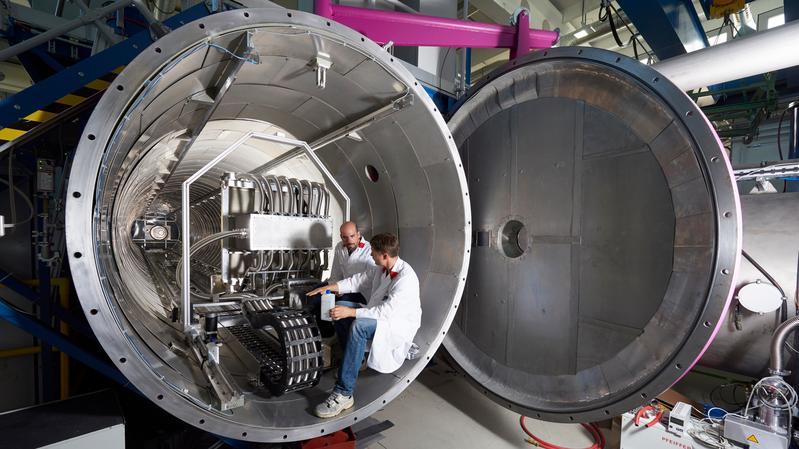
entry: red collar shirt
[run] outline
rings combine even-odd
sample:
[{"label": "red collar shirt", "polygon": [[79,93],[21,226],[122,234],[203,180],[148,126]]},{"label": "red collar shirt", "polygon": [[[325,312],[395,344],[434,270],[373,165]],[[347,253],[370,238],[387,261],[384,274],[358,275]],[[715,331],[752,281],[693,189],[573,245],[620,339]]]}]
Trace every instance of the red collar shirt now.
[{"label": "red collar shirt", "polygon": [[357,248],[350,254],[340,241],[336,246],[335,245],[331,273],[327,283],[334,283],[340,280],[347,278],[364,271],[371,267],[375,266],[374,261],[371,256],[371,245],[362,237]]}]

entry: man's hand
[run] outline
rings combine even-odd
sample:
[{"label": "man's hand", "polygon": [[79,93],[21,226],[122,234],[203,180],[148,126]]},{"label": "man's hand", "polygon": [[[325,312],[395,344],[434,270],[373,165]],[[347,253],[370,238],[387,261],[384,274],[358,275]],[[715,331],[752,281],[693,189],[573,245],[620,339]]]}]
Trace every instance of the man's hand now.
[{"label": "man's hand", "polygon": [[325,293],[325,291],[329,290],[334,293],[339,291],[338,290],[338,285],[336,284],[328,284],[328,285],[317,288],[306,293],[306,296],[313,296],[317,294],[321,294]]},{"label": "man's hand", "polygon": [[356,315],[356,309],[344,306],[334,306],[330,311],[330,316],[333,320],[337,320],[350,317],[354,318]]}]

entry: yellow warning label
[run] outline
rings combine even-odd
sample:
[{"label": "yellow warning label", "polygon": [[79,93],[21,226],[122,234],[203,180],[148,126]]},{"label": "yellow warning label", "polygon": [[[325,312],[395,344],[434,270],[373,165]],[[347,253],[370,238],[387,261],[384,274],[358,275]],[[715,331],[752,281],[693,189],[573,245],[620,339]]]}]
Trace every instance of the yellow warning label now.
[{"label": "yellow warning label", "polygon": [[8,141],[13,140],[25,134],[27,131],[18,130],[10,128],[2,128],[0,131],[0,141]]},{"label": "yellow warning label", "polygon": [[759,442],[755,435],[753,434],[747,437],[747,441],[749,441],[753,443],[759,443]]}]

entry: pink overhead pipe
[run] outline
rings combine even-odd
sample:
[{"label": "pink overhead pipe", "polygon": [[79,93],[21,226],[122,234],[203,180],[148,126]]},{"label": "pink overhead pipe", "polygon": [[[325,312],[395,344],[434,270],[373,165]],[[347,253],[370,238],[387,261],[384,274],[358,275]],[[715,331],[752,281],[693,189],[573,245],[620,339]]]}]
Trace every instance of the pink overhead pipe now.
[{"label": "pink overhead pipe", "polygon": [[511,48],[511,58],[526,54],[532,49],[550,48],[558,39],[558,33],[554,31],[529,29],[529,18],[525,12],[519,13],[516,27],[421,15],[337,5],[332,4],[331,0],[315,0],[315,14],[334,20],[358,31],[381,45],[391,41],[397,46],[420,46],[482,48]]}]

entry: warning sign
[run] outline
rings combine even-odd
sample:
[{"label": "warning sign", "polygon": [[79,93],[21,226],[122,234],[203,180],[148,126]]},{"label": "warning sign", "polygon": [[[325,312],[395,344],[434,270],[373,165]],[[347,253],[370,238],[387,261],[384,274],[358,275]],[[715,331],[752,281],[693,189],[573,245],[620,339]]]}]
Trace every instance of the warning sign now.
[{"label": "warning sign", "polygon": [[755,435],[753,434],[747,437],[747,441],[758,444],[759,442]]}]

